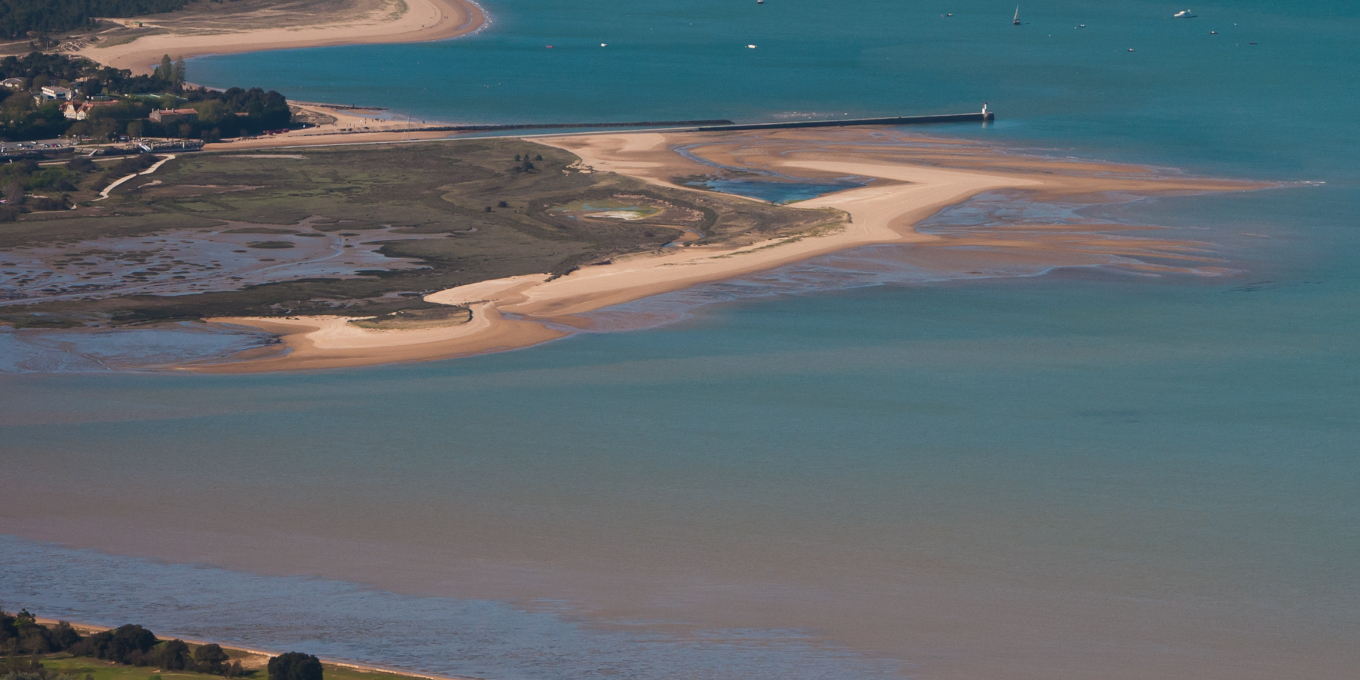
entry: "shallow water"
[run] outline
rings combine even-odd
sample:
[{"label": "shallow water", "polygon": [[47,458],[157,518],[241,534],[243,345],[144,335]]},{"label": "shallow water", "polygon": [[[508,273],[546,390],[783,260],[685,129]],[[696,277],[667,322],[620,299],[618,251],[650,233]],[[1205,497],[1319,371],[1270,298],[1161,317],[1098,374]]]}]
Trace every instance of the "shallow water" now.
[{"label": "shallow water", "polygon": [[751,179],[725,179],[710,179],[688,184],[692,186],[759,199],[773,203],[788,204],[811,199],[826,194],[863,186],[863,183],[829,183],[755,180]]},{"label": "shallow water", "polygon": [[[446,43],[321,49],[193,60],[192,79],[215,84],[260,83],[299,98],[409,107],[424,116],[484,122],[703,117],[774,121],[803,113],[873,115],[971,110],[987,99],[1002,118],[995,126],[928,129],[1046,153],[1144,162],[1206,174],[1326,183],[1236,194],[1027,209],[987,195],[927,222],[928,231],[973,230],[1004,220],[1095,220],[1168,226],[1168,236],[1208,242],[1232,272],[1216,278],[1016,265],[964,276],[907,248],[866,248],[594,314],[601,328],[655,326],[628,333],[588,333],[530,350],[438,363],[309,374],[235,377],[131,374],[0,376],[0,520],[5,534],[0,600],[112,623],[133,618],[166,630],[298,647],[376,663],[502,677],[752,677],[1084,678],[1350,678],[1359,662],[1360,560],[1360,426],[1356,130],[1337,114],[1355,108],[1357,6],[1333,0],[1290,6],[1260,1],[1195,6],[1198,20],[1169,20],[1172,8],[1135,0],[1022,7],[1026,26],[1010,26],[1011,5],[975,0],[941,6],[873,0],[832,10],[809,0],[661,3],[488,2],[497,22],[478,36]],[[389,644],[367,645],[354,621],[373,621]],[[43,540],[120,555],[106,558],[34,542]]]},{"label": "shallow water", "polygon": [[271,335],[243,328],[235,329],[196,323],[176,323],[147,328],[105,329],[0,329],[0,373],[78,373],[139,370],[169,370],[195,362],[213,360],[236,353],[268,346],[276,342]]}]

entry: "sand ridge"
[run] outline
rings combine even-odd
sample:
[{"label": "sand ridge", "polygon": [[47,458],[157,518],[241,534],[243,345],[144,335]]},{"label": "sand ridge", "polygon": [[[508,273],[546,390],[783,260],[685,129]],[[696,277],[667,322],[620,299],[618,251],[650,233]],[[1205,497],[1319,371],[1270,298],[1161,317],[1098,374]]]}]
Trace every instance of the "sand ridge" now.
[{"label": "sand ridge", "polygon": [[[480,6],[470,0],[381,0],[366,11],[339,15],[331,20],[295,26],[283,25],[279,21],[257,22],[263,25],[253,26],[244,19],[239,23],[249,27],[239,30],[193,28],[192,17],[170,24],[158,16],[144,17],[144,23],[163,32],[151,32],[123,44],[92,43],[79,50],[78,54],[109,66],[129,69],[138,74],[149,73],[163,55],[190,57],[217,54],[356,44],[418,42],[448,39],[476,31],[486,23],[487,16]],[[269,19],[264,10],[259,18]],[[118,20],[125,24],[133,20]]]}]

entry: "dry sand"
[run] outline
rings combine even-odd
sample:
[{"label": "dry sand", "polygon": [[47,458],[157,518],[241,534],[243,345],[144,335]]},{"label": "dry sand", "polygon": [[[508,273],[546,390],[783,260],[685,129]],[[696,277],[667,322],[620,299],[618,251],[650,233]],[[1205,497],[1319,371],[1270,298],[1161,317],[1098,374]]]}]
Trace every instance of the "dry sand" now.
[{"label": "dry sand", "polygon": [[844,130],[742,133],[625,133],[543,138],[535,140],[571,150],[596,171],[614,171],[673,187],[672,179],[711,170],[674,152],[679,145],[704,158],[736,167],[771,169],[801,177],[878,177],[872,184],[799,203],[799,207],[841,209],[851,218],[844,228],[740,246],[702,245],[616,258],[609,264],[587,267],[553,280],[544,273],[483,282],[427,295],[429,302],[472,306],[474,320],[463,326],[417,331],[371,331],[358,328],[339,317],[305,317],[294,320],[240,318],[217,319],[281,334],[291,352],[284,356],[195,368],[217,372],[245,372],[337,367],[443,358],[526,347],[564,336],[563,326],[584,327],[590,322],[574,315],[698,284],[765,270],[815,256],[867,244],[900,243],[936,250],[945,267],[979,267],[979,262],[1027,260],[1061,266],[1121,263],[1135,270],[1214,274],[1214,259],[1203,244],[1114,234],[1109,226],[1071,225],[1027,225],[1022,229],[991,228],[955,237],[920,233],[914,225],[944,208],[991,190],[1099,201],[1109,192],[1161,195],[1252,189],[1261,185],[1160,174],[1145,168],[1010,155],[980,146],[925,139],[910,145],[882,139],[878,131]]},{"label": "dry sand", "polygon": [[[282,16],[268,8],[252,13],[231,17],[230,25],[244,27],[240,29],[226,28],[221,21],[211,23],[207,17],[195,22],[196,15],[178,16],[153,15],[142,19],[148,27],[145,34],[129,42],[118,44],[106,41],[85,46],[77,53],[106,65],[129,69],[136,73],[149,73],[164,55],[189,57],[207,55],[352,44],[418,42],[451,38],[477,30],[487,21],[482,9],[469,0],[373,0],[356,7],[337,7],[333,12],[322,6],[296,17]],[[289,19],[307,21],[299,24]],[[133,20],[118,20],[125,24]]]}]

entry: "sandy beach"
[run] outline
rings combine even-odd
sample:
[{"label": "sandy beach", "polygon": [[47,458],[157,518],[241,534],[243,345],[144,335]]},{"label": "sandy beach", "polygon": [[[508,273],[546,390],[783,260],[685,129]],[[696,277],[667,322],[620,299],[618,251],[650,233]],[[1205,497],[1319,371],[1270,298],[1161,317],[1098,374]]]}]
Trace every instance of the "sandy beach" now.
[{"label": "sandy beach", "polygon": [[[296,16],[282,15],[267,8],[253,13],[231,16],[229,21],[158,15],[144,17],[145,33],[134,40],[101,41],[85,46],[78,54],[109,66],[130,69],[135,73],[149,73],[163,55],[186,58],[203,55],[356,44],[417,42],[447,39],[475,31],[484,25],[487,19],[483,9],[468,0],[366,0],[341,12],[318,7]],[[132,19],[119,19],[118,23],[129,24]]]},{"label": "sandy beach", "polygon": [[[427,302],[472,307],[474,320],[461,326],[415,331],[378,331],[356,328],[345,317],[249,318],[212,319],[280,334],[291,352],[262,359],[195,367],[191,371],[236,372],[332,368],[391,362],[429,360],[527,347],[564,336],[567,328],[589,326],[583,313],[703,283],[731,278],[854,247],[882,243],[910,244],[954,267],[977,268],[992,260],[1032,259],[1056,266],[1083,266],[1126,261],[1129,269],[1214,275],[1214,263],[1201,244],[1119,236],[1083,226],[980,233],[950,238],[918,231],[914,226],[942,209],[987,191],[1023,191],[1035,195],[1089,197],[1112,191],[1172,194],[1259,188],[1247,183],[1165,176],[1132,167],[1006,155],[975,146],[951,147],[949,142],[935,139],[906,155],[895,147],[883,147],[866,131],[749,133],[623,133],[541,138],[535,140],[573,151],[593,170],[617,172],[675,188],[671,178],[693,174],[699,165],[674,152],[679,145],[706,159],[736,167],[765,168],[807,178],[853,176],[877,179],[863,188],[841,191],[798,203],[798,207],[839,209],[850,218],[840,229],[743,244],[698,245],[615,258],[608,264],[586,267],[553,280],[546,274],[526,275],[462,286],[427,295]],[[1135,259],[1140,256],[1156,257],[1155,263]]]},{"label": "sandy beach", "polygon": [[[420,678],[427,680],[468,680],[458,676],[435,675],[388,668],[379,666],[356,664],[328,659],[322,659],[323,663],[355,670],[366,673],[393,674],[403,677]],[[266,669],[270,657],[279,655],[284,652],[264,650],[233,645],[221,645],[224,650],[243,653],[242,666],[251,670]],[[71,626],[84,636],[115,629],[115,627],[89,624],[67,621]],[[197,639],[190,637],[172,636],[161,639],[177,639],[195,645],[213,644],[214,641]],[[59,620],[42,617],[37,617],[35,622],[48,627],[58,624]]]}]

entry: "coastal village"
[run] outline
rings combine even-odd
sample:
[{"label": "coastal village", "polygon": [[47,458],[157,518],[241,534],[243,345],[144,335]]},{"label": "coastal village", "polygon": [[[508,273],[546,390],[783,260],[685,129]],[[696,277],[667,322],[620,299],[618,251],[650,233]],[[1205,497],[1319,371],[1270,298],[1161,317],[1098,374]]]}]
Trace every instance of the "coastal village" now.
[{"label": "coastal village", "polygon": [[22,57],[10,56],[0,60],[0,99],[0,163],[23,159],[50,160],[66,154],[105,155],[126,155],[163,149],[194,150],[209,142],[285,131],[294,124],[287,100],[276,92],[251,89],[212,90],[187,84],[185,62],[165,56],[151,74],[135,76],[128,70],[105,67],[82,57],[34,52]]},{"label": "coastal village", "polygon": [[96,168],[95,161],[139,157],[134,173],[157,162],[154,153],[181,153],[201,150],[206,143],[278,133],[309,123],[294,123],[290,104],[281,94],[256,88],[216,90],[187,84],[185,62],[165,56],[151,74],[135,75],[129,70],[107,67],[80,56],[34,52],[0,59],[0,218],[0,222],[12,222],[29,213],[73,208],[81,191],[97,192],[110,188],[117,177],[81,179]]}]

